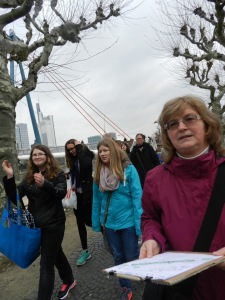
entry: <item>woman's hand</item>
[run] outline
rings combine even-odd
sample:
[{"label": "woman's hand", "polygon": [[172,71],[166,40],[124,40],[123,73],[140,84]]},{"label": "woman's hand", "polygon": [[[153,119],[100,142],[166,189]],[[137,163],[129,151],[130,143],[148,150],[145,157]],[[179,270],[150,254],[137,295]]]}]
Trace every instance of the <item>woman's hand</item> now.
[{"label": "woman's hand", "polygon": [[81,142],[77,140],[75,140],[75,146],[81,144]]},{"label": "woman's hand", "polygon": [[140,251],[139,259],[146,258],[151,258],[151,257],[160,253],[160,245],[154,240],[146,240],[142,245]]},{"label": "woman's hand", "polygon": [[[218,250],[213,252],[213,255],[220,256],[225,256],[225,247],[222,248]],[[223,270],[225,271],[225,261],[223,262],[216,266]]]},{"label": "woman's hand", "polygon": [[8,180],[9,179],[13,177],[13,170],[11,164],[8,160],[3,160],[2,165],[3,170],[6,174]]},{"label": "woman's hand", "polygon": [[34,176],[35,183],[36,183],[38,187],[42,187],[44,183],[45,179],[43,175],[42,176],[41,172],[37,173],[35,173]]}]

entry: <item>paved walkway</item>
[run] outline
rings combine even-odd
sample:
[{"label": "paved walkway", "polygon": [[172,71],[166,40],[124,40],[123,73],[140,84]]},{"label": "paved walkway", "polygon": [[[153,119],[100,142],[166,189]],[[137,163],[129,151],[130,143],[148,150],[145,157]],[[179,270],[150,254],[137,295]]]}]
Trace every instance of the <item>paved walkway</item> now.
[{"label": "paved walkway", "polygon": [[[101,271],[104,269],[113,266],[113,259],[111,255],[104,250],[102,237],[100,233],[95,233],[89,242],[89,248],[92,254],[91,260],[90,258],[85,265],[77,267],[75,264],[75,262],[79,255],[81,250],[76,251],[68,258],[70,262],[73,267],[74,276],[77,281],[77,285],[70,293],[68,299],[73,300],[118,300],[120,291],[120,288],[118,282],[118,278],[111,276],[107,276],[107,274]],[[144,288],[144,283],[137,282],[133,281],[132,284],[133,295],[132,300],[141,300],[141,296]],[[61,286],[61,281],[56,271],[56,276],[55,287],[53,296],[52,300],[56,300],[58,291]],[[35,290],[23,300],[35,300],[37,297],[37,290]]]}]

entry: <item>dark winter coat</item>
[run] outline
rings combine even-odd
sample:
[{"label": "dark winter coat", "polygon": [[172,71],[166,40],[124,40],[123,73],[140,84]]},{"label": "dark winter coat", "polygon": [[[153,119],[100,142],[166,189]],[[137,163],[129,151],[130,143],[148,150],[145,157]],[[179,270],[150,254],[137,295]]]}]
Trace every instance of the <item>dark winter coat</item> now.
[{"label": "dark winter coat", "polygon": [[[87,148],[84,148],[82,144],[78,144],[77,146],[76,144],[76,156],[79,162],[80,169],[79,172],[79,179],[83,195],[83,201],[92,202],[93,192],[93,179],[92,175],[93,169],[93,165],[94,153]],[[70,170],[72,176],[70,177],[74,177],[73,176],[74,169]]]},{"label": "dark winter coat", "polygon": [[132,150],[130,154],[130,159],[133,165],[134,165],[138,172],[142,187],[143,188],[146,175],[148,171],[152,169],[156,166],[160,164],[158,157],[156,153],[151,145],[145,142],[144,142],[142,146],[144,147],[140,148],[139,149],[138,145],[135,145]]},{"label": "dark winter coat", "polygon": [[[65,215],[64,210],[62,204],[62,200],[65,196],[67,189],[66,178],[64,172],[60,171],[55,179],[51,180],[45,179],[44,184],[41,188],[35,184],[28,184],[23,180],[17,187],[21,200],[25,195],[28,199],[28,209],[33,215],[36,226],[42,228],[59,224],[60,223],[65,222]],[[5,187],[6,194],[13,203],[16,204],[16,187],[15,178],[13,177],[9,179],[5,176],[3,179],[4,189]]]}]

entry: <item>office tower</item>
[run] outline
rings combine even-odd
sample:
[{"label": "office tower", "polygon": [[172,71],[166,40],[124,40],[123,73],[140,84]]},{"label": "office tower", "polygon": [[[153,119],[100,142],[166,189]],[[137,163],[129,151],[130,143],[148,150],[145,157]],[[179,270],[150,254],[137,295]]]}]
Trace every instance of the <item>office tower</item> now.
[{"label": "office tower", "polygon": [[100,141],[102,137],[99,135],[94,136],[88,137],[88,145],[90,150],[95,150],[97,149],[97,145],[99,141]]},{"label": "office tower", "polygon": [[49,147],[56,147],[56,141],[54,125],[53,116],[51,115],[46,116],[48,117],[44,117],[42,112],[41,112],[39,103],[36,104],[38,119],[38,124],[40,136],[43,144]]},{"label": "office tower", "polygon": [[20,123],[16,124],[16,146],[17,150],[31,149],[30,148],[30,146],[28,132],[27,124],[25,123]]}]

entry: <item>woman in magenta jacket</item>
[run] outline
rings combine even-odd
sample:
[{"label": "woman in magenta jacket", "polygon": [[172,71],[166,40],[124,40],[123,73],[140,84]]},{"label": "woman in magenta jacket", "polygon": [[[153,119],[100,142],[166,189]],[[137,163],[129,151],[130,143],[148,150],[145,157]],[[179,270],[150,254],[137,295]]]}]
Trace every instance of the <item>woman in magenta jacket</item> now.
[{"label": "woman in magenta jacket", "polygon": [[[220,122],[216,115],[209,110],[201,99],[193,96],[185,96],[170,100],[165,104],[159,119],[159,123],[161,127],[161,137],[163,148],[165,152],[164,158],[165,164],[155,168],[148,173],[143,190],[142,203],[143,207],[142,224],[143,243],[140,253],[140,258],[149,257],[168,250],[183,251],[192,251],[202,223],[214,184],[219,165],[225,161],[225,152],[222,146],[222,134]],[[185,299],[202,300],[223,300],[225,296],[225,264],[205,270],[200,274],[189,289],[189,292]],[[225,207],[224,207],[214,236],[209,251],[217,255],[225,255]],[[143,299],[149,299],[147,284]],[[160,299],[169,299],[165,291]]]}]

